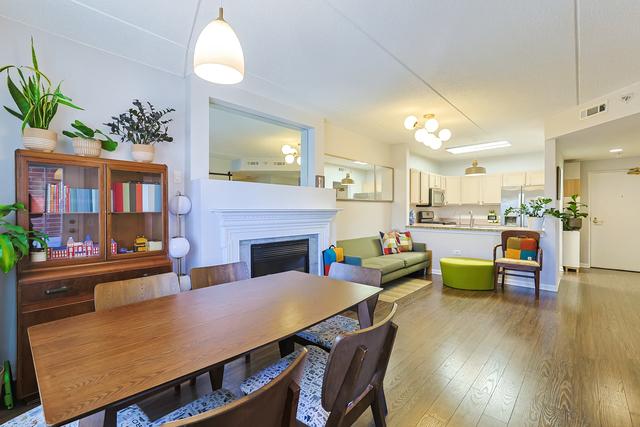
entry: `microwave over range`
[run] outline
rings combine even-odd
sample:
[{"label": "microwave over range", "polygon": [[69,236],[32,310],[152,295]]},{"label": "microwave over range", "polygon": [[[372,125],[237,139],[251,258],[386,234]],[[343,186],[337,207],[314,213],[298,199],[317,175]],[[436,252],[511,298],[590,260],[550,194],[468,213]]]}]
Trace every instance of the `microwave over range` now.
[{"label": "microwave over range", "polygon": [[429,188],[429,202],[425,204],[425,203],[418,204],[415,206],[424,207],[440,207],[445,206],[445,192],[439,189]]}]

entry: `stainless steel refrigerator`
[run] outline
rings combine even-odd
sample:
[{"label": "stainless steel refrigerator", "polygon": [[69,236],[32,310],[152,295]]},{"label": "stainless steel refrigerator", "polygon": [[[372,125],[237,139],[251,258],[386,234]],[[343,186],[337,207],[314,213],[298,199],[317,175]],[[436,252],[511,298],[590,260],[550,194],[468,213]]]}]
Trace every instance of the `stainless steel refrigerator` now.
[{"label": "stainless steel refrigerator", "polygon": [[527,227],[527,220],[526,216],[513,214],[506,216],[505,212],[509,207],[519,208],[522,203],[527,203],[532,200],[540,197],[544,197],[544,186],[513,186],[511,187],[503,187],[502,189],[501,206],[502,224],[506,226],[523,227]]}]

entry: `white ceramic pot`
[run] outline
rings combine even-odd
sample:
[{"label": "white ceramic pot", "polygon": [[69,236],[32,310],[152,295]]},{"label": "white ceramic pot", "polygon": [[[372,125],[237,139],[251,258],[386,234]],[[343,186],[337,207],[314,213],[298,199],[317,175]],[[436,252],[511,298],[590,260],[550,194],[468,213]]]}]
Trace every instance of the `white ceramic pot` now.
[{"label": "white ceramic pot", "polygon": [[140,162],[148,163],[152,162],[154,158],[155,150],[153,145],[132,144],[131,148],[131,152],[133,160]]},{"label": "white ceramic pot", "polygon": [[528,217],[527,220],[528,228],[539,231],[543,230],[544,218],[545,217],[539,218],[541,217]]},{"label": "white ceramic pot", "polygon": [[32,263],[45,262],[47,259],[47,253],[44,251],[41,251],[37,252],[30,252],[30,260]]},{"label": "white ceramic pot", "polygon": [[57,143],[57,136],[56,132],[47,129],[25,128],[23,131],[23,144],[25,148],[38,151],[49,152],[53,152]]},{"label": "white ceramic pot", "polygon": [[72,139],[73,146],[75,154],[79,156],[88,157],[99,157],[101,153],[101,147],[102,145],[100,141],[94,139],[90,139],[77,137]]}]

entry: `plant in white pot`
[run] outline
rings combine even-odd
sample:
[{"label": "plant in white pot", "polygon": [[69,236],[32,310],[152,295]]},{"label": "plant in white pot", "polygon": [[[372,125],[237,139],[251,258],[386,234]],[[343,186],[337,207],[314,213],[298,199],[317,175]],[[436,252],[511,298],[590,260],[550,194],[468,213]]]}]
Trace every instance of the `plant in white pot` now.
[{"label": "plant in white pot", "polygon": [[587,212],[582,211],[582,208],[587,208],[587,205],[578,201],[578,195],[574,193],[562,211],[552,208],[547,211],[550,215],[561,220],[563,228],[563,237],[562,241],[563,255],[563,264],[565,268],[573,268],[579,271],[580,265],[580,230],[582,227],[582,219],[588,216]]},{"label": "plant in white pot", "polygon": [[102,149],[109,151],[115,151],[118,145],[118,143],[98,129],[91,129],[79,120],[75,120],[71,125],[74,130],[66,130],[61,133],[72,139],[75,154],[80,156],[91,157],[99,157]]},{"label": "plant in white pot", "polygon": [[521,204],[519,208],[515,208],[511,207],[505,210],[505,216],[512,214],[527,216],[527,224],[529,228],[536,230],[542,230],[544,223],[544,217],[547,212],[546,205],[550,204],[553,199],[540,197],[535,199],[531,200],[526,203]]},{"label": "plant in white pot", "polygon": [[154,157],[154,143],[172,142],[173,138],[168,135],[168,124],[173,119],[162,119],[167,114],[176,110],[172,108],[157,110],[152,104],[147,102],[147,108],[137,99],[132,102],[135,108],[130,108],[127,112],[112,117],[113,122],[104,124],[110,128],[111,134],[119,136],[122,142],[128,142],[132,143],[132,157],[135,161],[142,162],[152,162]]},{"label": "plant in white pot", "polygon": [[[32,66],[25,66],[7,65],[0,68],[0,73],[7,71],[7,84],[9,92],[16,105],[17,110],[4,106],[9,113],[21,120],[22,124],[23,143],[26,148],[41,151],[50,152],[54,151],[57,141],[57,133],[49,129],[50,124],[57,112],[59,105],[65,106],[77,109],[82,109],[73,104],[71,99],[62,94],[60,90],[60,83],[54,88],[49,78],[40,71],[32,38],[31,47]],[[19,79],[19,87],[15,84],[11,78],[10,70],[15,70]]]}]

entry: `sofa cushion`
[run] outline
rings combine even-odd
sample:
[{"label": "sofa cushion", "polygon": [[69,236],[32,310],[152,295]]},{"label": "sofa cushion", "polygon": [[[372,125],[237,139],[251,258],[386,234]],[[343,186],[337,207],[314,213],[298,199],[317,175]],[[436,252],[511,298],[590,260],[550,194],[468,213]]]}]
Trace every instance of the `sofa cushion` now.
[{"label": "sofa cushion", "polygon": [[428,260],[427,253],[425,252],[402,252],[400,253],[386,256],[388,258],[401,260],[404,264],[404,267],[407,267],[424,262]]},{"label": "sofa cushion", "polygon": [[399,270],[405,267],[404,261],[401,259],[395,258],[391,255],[385,255],[371,258],[363,259],[362,262],[362,266],[364,267],[376,269],[381,271],[383,275]]},{"label": "sofa cushion", "polygon": [[399,253],[397,232],[393,231],[388,232],[380,232],[381,247],[384,255],[389,255]]},{"label": "sofa cushion", "polygon": [[398,231],[397,236],[398,246],[399,252],[409,252],[413,251],[413,242],[411,234],[409,231]]},{"label": "sofa cushion", "polygon": [[345,256],[358,257],[363,259],[375,257],[382,255],[382,253],[379,236],[371,236],[373,237],[368,237],[344,240],[336,242],[336,246],[343,248]]}]

